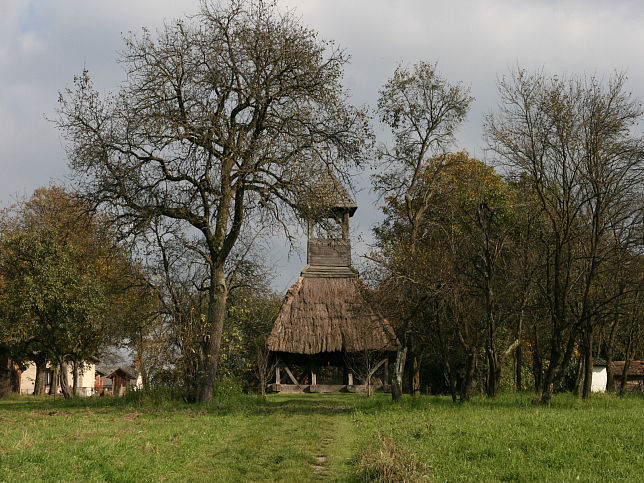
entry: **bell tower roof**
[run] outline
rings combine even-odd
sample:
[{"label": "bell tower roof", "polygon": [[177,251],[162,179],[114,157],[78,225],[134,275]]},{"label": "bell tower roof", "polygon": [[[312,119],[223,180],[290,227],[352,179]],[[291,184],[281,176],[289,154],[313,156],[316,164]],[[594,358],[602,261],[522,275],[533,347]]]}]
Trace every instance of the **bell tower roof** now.
[{"label": "bell tower roof", "polygon": [[356,203],[331,170],[326,170],[311,189],[311,204],[315,206],[317,212],[326,212],[333,216],[337,216],[348,212],[349,216],[353,216],[357,208]]}]

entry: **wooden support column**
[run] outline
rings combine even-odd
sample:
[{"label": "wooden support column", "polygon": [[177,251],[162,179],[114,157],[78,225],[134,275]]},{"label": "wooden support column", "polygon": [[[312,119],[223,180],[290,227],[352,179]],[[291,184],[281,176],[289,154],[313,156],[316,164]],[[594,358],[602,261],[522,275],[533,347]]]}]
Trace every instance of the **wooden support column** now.
[{"label": "wooden support column", "polygon": [[342,226],[342,238],[348,240],[349,238],[349,213],[347,210],[343,215],[341,226]]},{"label": "wooden support column", "polygon": [[348,381],[348,385],[353,385],[354,383],[353,376],[354,376],[353,372],[349,370],[348,373],[348,378],[347,376]]},{"label": "wooden support column", "polygon": [[318,384],[317,383],[317,378],[316,369],[314,361],[312,357],[309,357],[308,365],[309,375],[309,384],[313,386]]},{"label": "wooden support column", "polygon": [[277,358],[275,369],[276,372],[275,383],[279,385],[280,383],[281,385],[281,373],[280,375],[281,369],[281,361],[278,359]]}]

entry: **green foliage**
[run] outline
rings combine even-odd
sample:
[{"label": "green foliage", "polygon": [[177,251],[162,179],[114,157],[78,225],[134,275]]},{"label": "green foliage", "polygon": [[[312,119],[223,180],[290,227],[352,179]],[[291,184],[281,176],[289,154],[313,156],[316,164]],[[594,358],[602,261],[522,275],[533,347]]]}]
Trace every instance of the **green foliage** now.
[{"label": "green foliage", "polygon": [[[151,295],[142,269],[131,261],[131,255],[115,238],[106,219],[90,210],[89,206],[61,187],[38,188],[29,199],[24,199],[5,213],[0,232],[0,343],[9,347],[10,357],[16,362],[35,361],[43,365],[47,362],[57,366],[73,360],[79,364],[96,361],[109,345],[117,345],[149,312]],[[64,395],[71,396],[65,385],[61,385]]]},{"label": "green foliage", "polygon": [[0,259],[0,269],[5,281],[4,318],[4,337],[7,342],[19,342],[32,338],[46,340],[48,348],[60,354],[71,354],[81,345],[95,347],[101,339],[106,301],[106,293],[91,268],[87,268],[81,260],[75,247],[59,243],[57,233],[52,230],[45,230],[41,232],[21,232],[3,239],[3,255]]},{"label": "green foliage", "polygon": [[245,389],[258,384],[258,366],[266,352],[266,341],[280,308],[280,301],[278,297],[266,290],[258,290],[254,287],[238,289],[229,296],[226,323],[222,337],[222,345],[220,353],[220,375],[225,378],[232,378],[243,382]]}]

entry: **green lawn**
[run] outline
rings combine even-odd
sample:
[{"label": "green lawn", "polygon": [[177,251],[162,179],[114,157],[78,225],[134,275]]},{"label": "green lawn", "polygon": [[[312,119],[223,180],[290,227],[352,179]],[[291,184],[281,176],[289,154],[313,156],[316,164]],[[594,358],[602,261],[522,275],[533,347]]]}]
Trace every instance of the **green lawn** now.
[{"label": "green lawn", "polygon": [[644,481],[644,397],[621,398],[608,395],[595,396],[589,403],[565,394],[555,397],[550,407],[535,406],[532,395],[505,394],[493,401],[482,397],[460,406],[443,397],[405,398],[401,404],[392,406],[389,395],[271,395],[266,402],[252,396],[223,397],[211,405],[186,405],[174,402],[153,402],[99,398],[65,401],[61,399],[26,397],[0,399],[0,481],[261,481],[360,480],[371,479],[453,481]]}]

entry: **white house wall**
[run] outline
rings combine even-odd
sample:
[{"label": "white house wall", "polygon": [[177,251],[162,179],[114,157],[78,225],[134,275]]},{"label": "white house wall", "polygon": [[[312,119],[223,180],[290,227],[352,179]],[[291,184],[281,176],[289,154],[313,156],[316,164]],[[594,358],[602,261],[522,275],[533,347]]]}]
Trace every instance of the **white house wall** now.
[{"label": "white house wall", "polygon": [[[95,364],[90,364],[83,369],[79,369],[77,394],[81,396],[90,396],[94,393],[95,375]],[[21,378],[20,390],[21,394],[33,394],[35,385],[36,371],[36,363],[30,362],[22,373]],[[67,372],[68,376],[68,381],[71,388],[73,380],[72,373],[72,364],[68,364],[68,368]]]},{"label": "white house wall", "polygon": [[22,373],[20,381],[20,390],[21,394],[33,394],[35,384],[36,368],[35,364],[30,362]]}]

